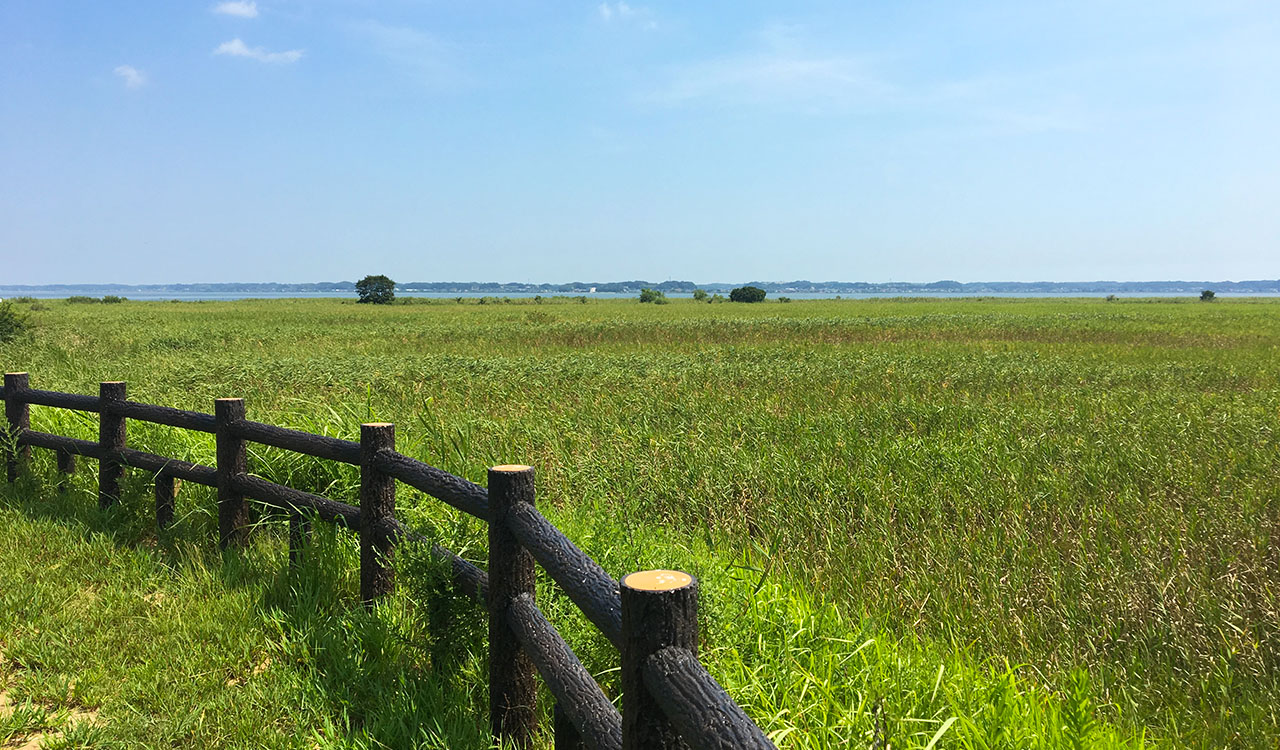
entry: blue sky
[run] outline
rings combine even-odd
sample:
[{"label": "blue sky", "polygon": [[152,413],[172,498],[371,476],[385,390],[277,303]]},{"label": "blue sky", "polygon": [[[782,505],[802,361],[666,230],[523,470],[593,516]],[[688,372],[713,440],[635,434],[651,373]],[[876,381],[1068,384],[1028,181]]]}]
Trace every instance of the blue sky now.
[{"label": "blue sky", "polygon": [[1232,279],[1280,277],[1280,6],[1273,2],[1060,2],[574,3],[335,0],[208,3],[7,1],[0,8],[0,275],[5,283],[349,280],[380,272],[399,280],[567,281],[572,280],[955,280]]}]

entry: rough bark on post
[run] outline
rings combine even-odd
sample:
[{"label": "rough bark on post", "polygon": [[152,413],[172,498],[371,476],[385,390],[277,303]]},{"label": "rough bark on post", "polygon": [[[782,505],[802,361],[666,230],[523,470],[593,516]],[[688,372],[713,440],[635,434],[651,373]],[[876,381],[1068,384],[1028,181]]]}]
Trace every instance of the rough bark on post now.
[{"label": "rough bark on post", "polygon": [[692,576],[679,571],[656,570],[633,573],[623,578],[621,584],[622,642],[620,651],[623,710],[623,750],[673,750],[687,747],[644,685],[643,668],[649,656],[669,646],[686,649],[696,656],[698,635],[697,620],[697,582]]},{"label": "rough bark on post", "polygon": [[217,488],[219,514],[220,546],[225,548],[232,544],[244,545],[248,520],[247,505],[243,495],[234,488],[234,477],[248,473],[247,458],[245,442],[233,435],[232,426],[246,417],[244,399],[234,398],[215,399],[215,421]]},{"label": "rough bark on post", "polygon": [[507,623],[506,609],[519,594],[535,595],[535,562],[533,556],[520,545],[508,526],[507,516],[512,508],[522,503],[533,505],[535,500],[534,469],[523,465],[504,465],[491,468],[488,473],[489,525],[489,653],[490,719],[495,741],[520,748],[533,747],[537,724],[535,668]]},{"label": "rough bark on post", "polygon": [[578,732],[563,711],[558,701],[553,708],[554,750],[586,750]]},{"label": "rough bark on post", "polygon": [[369,605],[392,591],[394,584],[391,559],[394,549],[395,483],[394,478],[374,468],[374,459],[379,450],[395,450],[394,425],[389,423],[368,423],[361,425],[360,458],[360,539],[361,597],[364,604]]},{"label": "rough bark on post", "polygon": [[155,503],[157,530],[165,530],[172,524],[175,513],[176,496],[181,483],[179,479],[162,471],[155,476]]},{"label": "rough bark on post", "polygon": [[312,536],[312,526],[311,517],[299,511],[295,510],[289,513],[289,566],[294,567],[299,566],[302,548],[310,543]]},{"label": "rough bark on post", "polygon": [[57,488],[59,493],[65,493],[69,487],[69,477],[74,474],[76,469],[76,455],[64,449],[57,449],[56,454],[58,471],[60,475]]},{"label": "rough bark on post", "polygon": [[99,439],[100,454],[98,471],[99,485],[99,508],[107,508],[117,502],[120,495],[119,482],[125,466],[120,462],[117,454],[126,447],[127,424],[125,418],[115,413],[112,408],[115,404],[126,400],[126,383],[122,381],[100,382],[100,402]]},{"label": "rough bark on post", "polygon": [[8,424],[8,437],[12,450],[8,451],[7,460],[7,482],[16,482],[20,467],[26,464],[30,457],[30,446],[17,446],[17,437],[24,430],[29,428],[29,404],[20,401],[20,392],[29,389],[29,374],[24,372],[4,374],[5,397],[5,411]]}]

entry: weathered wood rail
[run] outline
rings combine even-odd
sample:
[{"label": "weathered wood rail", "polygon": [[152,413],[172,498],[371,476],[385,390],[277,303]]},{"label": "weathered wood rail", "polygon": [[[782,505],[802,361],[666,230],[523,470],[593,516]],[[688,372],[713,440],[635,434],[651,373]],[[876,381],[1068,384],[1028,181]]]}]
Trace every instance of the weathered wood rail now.
[{"label": "weathered wood rail", "polygon": [[[520,464],[490,468],[487,489],[397,452],[392,423],[363,424],[358,443],[247,420],[243,399],[216,399],[213,415],[129,401],[124,382],[103,382],[98,397],[32,389],[27,373],[6,373],[2,392],[7,422],[7,478],[15,482],[35,447],[54,451],[62,475],[74,473],[76,455],[98,460],[98,503],[105,508],[119,500],[119,481],[126,466],[154,474],[157,525],[164,529],[174,518],[176,479],[212,487],[217,491],[220,545],[243,545],[248,529],[247,498],[289,512],[290,562],[302,554],[310,518],[320,518],[360,535],[361,598],[367,605],[394,591],[391,562],[396,546],[408,540],[426,541],[404,527],[395,515],[395,483],[405,483],[489,525],[488,572],[435,544],[431,554],[450,565],[454,586],[488,608],[490,720],[494,739],[529,749],[539,734],[535,675],[540,675],[555,700],[553,716],[554,747],[608,750],[774,748],[773,744],[697,660],[697,580],[680,571],[643,571],[615,580],[536,510],[534,469]],[[538,563],[619,652],[623,693],[620,713],[536,604],[535,567]],[[360,467],[359,506],[352,505],[268,481],[250,474],[246,446],[249,441]],[[126,431],[130,419],[215,435],[216,466],[205,466],[128,448]],[[98,442],[33,431],[28,414],[31,404],[99,414]]]}]

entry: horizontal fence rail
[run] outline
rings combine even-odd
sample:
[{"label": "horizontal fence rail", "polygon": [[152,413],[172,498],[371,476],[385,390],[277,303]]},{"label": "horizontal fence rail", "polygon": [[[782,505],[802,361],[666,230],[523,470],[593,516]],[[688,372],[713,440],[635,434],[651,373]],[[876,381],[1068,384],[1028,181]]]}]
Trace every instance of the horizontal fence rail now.
[{"label": "horizontal fence rail", "polygon": [[[213,415],[127,400],[124,382],[103,382],[97,396],[32,389],[27,373],[6,373],[0,395],[5,404],[7,480],[14,482],[35,448],[55,451],[62,492],[79,456],[98,460],[98,502],[104,508],[119,501],[119,481],[126,466],[154,475],[157,526],[162,530],[173,522],[178,483],[191,482],[217,490],[220,545],[243,545],[249,526],[246,498],[285,511],[289,521],[289,560],[296,565],[316,517],[360,535],[361,599],[368,605],[394,591],[391,560],[398,545],[409,542],[428,544],[431,555],[449,567],[455,589],[486,606],[489,616],[490,720],[495,740],[521,748],[533,747],[539,732],[535,675],[539,675],[555,700],[552,721],[556,748],[593,748],[598,750],[772,748],[773,744],[697,660],[697,580],[680,571],[642,571],[616,580],[536,510],[533,468],[517,464],[490,468],[488,489],[396,451],[393,424],[362,424],[360,441],[344,440],[247,420],[242,399],[216,399]],[[536,604],[534,565],[539,565],[620,654],[622,693],[621,713]],[[395,516],[395,487],[399,481],[489,525],[489,572],[404,526]],[[359,506],[268,481],[249,473],[247,442],[356,466],[360,469]],[[133,420],[211,434],[216,438],[216,465],[208,466],[129,448],[127,424]],[[31,405],[99,414],[99,440],[91,441],[30,430]]]}]

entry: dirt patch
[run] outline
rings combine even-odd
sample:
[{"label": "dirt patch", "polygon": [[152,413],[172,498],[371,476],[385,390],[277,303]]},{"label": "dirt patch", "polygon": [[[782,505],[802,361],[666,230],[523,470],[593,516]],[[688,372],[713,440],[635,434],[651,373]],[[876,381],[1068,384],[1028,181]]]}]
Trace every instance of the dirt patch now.
[{"label": "dirt patch", "polygon": [[[258,663],[252,669],[249,678],[256,677],[265,672],[272,665],[272,659],[268,656]],[[246,681],[237,677],[233,677],[227,680],[225,684],[229,687],[237,687],[241,685]]]},{"label": "dirt patch", "polygon": [[[34,732],[22,732],[0,743],[0,747],[10,750],[38,750],[45,740],[59,737],[67,730],[82,723],[97,724],[99,710],[71,706],[52,709],[36,704],[36,708],[45,714],[44,722],[46,726]],[[25,702],[21,704],[14,700],[6,683],[0,689],[0,719],[6,719],[21,707],[28,706]]]}]

